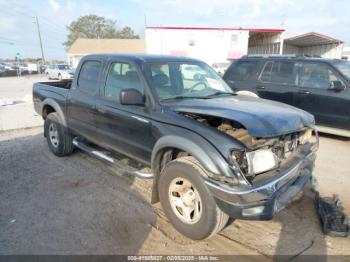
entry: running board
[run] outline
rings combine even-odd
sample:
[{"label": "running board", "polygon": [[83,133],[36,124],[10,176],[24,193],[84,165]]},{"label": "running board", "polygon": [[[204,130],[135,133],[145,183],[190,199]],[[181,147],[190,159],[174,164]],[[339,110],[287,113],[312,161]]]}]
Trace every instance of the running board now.
[{"label": "running board", "polygon": [[122,170],[127,174],[135,176],[142,179],[152,179],[154,174],[150,173],[146,173],[142,172],[139,170],[128,165],[117,159],[112,157],[97,149],[84,143],[81,141],[76,137],[77,138],[74,138],[72,142],[74,146],[86,152],[91,155],[96,157],[109,163],[117,168]]},{"label": "running board", "polygon": [[316,125],[316,128],[318,132],[322,133],[326,133],[334,135],[343,136],[341,137],[346,137],[350,138],[350,130],[341,129],[329,127],[324,126],[320,126]]}]

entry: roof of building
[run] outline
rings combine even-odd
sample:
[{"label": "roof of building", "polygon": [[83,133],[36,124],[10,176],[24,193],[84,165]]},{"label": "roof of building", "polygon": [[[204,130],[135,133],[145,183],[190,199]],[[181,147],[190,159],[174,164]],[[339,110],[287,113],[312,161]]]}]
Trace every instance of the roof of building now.
[{"label": "roof of building", "polygon": [[317,45],[334,44],[340,44],[345,43],[342,41],[329,36],[314,32],[310,32],[304,34],[288,38],[284,40],[287,43],[295,46],[302,47]]},{"label": "roof of building", "polygon": [[147,26],[146,29],[153,29],[172,30],[224,30],[222,31],[229,30],[238,30],[242,31],[261,32],[270,32],[275,33],[279,32],[281,33],[285,31],[285,29],[281,29],[261,28],[243,28],[237,27],[239,28],[223,27],[182,27],[162,26]]},{"label": "roof of building", "polygon": [[69,49],[67,53],[74,54],[80,54],[103,53],[119,53],[132,52],[141,53],[146,51],[146,47],[144,39],[94,39],[78,38]]}]

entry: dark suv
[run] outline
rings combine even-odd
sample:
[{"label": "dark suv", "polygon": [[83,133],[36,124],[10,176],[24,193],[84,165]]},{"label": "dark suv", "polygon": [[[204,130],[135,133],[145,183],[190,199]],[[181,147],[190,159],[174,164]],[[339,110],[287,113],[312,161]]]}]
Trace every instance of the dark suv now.
[{"label": "dark suv", "polygon": [[246,56],[232,64],[226,72],[223,78],[235,91],[240,91],[245,90],[262,98],[274,100],[295,106],[311,113],[315,116],[316,121],[319,131],[336,134],[350,137],[350,62],[342,60],[292,56]]}]

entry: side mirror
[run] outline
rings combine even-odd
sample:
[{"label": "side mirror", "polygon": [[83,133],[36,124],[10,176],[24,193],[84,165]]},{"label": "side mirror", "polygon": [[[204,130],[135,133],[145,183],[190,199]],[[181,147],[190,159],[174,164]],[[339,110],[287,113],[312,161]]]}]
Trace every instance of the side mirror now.
[{"label": "side mirror", "polygon": [[338,80],[335,81],[331,81],[329,86],[329,90],[335,91],[337,92],[341,91],[345,89],[345,85],[343,84],[344,83]]},{"label": "side mirror", "polygon": [[139,91],[136,89],[125,89],[121,91],[120,96],[120,103],[124,105],[144,105],[144,98],[140,91]]}]

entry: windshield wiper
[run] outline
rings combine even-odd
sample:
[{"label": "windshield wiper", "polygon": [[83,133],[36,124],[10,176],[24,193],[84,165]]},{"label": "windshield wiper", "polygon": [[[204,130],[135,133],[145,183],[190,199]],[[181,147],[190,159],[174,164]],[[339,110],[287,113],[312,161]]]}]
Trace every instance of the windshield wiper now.
[{"label": "windshield wiper", "polygon": [[180,95],[178,96],[171,97],[167,98],[161,100],[164,101],[171,100],[186,99],[206,99],[207,97],[190,96],[186,96]]},{"label": "windshield wiper", "polygon": [[237,94],[235,93],[229,92],[225,92],[220,91],[216,92],[204,97],[204,98],[208,98],[220,95],[228,95],[232,96]]}]

